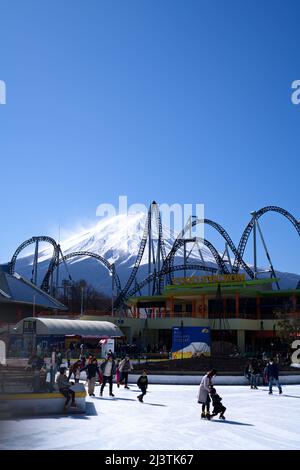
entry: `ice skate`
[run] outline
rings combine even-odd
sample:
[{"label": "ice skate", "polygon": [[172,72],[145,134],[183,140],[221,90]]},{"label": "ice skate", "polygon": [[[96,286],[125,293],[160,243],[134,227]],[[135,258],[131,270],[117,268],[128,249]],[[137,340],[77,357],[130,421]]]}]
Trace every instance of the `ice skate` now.
[{"label": "ice skate", "polygon": [[210,420],[212,416],[211,416],[209,412],[207,412],[205,416],[206,418],[206,419]]},{"label": "ice skate", "polygon": [[219,419],[225,420],[226,419],[225,416],[221,415],[220,414]]},{"label": "ice skate", "polygon": [[202,412],[201,414],[201,418],[204,419],[206,418],[206,416],[205,412]]}]

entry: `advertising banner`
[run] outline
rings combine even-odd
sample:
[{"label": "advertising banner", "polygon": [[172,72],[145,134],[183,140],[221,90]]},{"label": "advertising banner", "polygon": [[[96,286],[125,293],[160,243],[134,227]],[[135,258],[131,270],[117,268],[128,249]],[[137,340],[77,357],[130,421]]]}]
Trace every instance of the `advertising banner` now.
[{"label": "advertising banner", "polygon": [[187,358],[204,356],[208,357],[211,353],[210,327],[172,327],[172,359],[180,359]]}]

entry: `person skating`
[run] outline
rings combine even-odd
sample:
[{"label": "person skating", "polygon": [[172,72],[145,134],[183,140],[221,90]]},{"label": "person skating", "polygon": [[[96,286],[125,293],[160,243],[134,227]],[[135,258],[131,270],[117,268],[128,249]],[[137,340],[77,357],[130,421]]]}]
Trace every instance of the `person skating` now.
[{"label": "person skating", "polygon": [[66,375],[66,367],[61,367],[59,371],[59,374],[56,380],[56,382],[58,386],[59,391],[66,399],[66,401],[64,407],[64,412],[67,408],[67,406],[71,398],[71,407],[76,409],[77,405],[75,401],[75,392],[69,389],[74,384],[69,382],[68,378]]},{"label": "person skating", "polygon": [[257,384],[258,386],[258,381],[260,373],[260,370],[258,361],[255,357],[251,362],[250,369],[251,377],[250,384],[251,384],[250,388],[253,389],[258,389]]},{"label": "person skating", "polygon": [[80,370],[82,366],[82,362],[79,360],[78,359],[75,363],[70,366],[69,370],[69,374],[68,378],[70,381],[71,376],[74,375],[75,383],[78,383],[80,379]]},{"label": "person skating", "polygon": [[209,393],[212,387],[212,379],[217,373],[215,369],[213,369],[207,373],[202,379],[200,385],[198,395],[198,403],[202,403],[202,409],[201,418],[205,418],[210,419],[210,405],[211,399],[210,401]]},{"label": "person skating", "polygon": [[128,384],[128,375],[133,369],[130,359],[128,355],[126,355],[124,359],[120,362],[119,366],[119,370],[121,374],[120,380],[120,384],[122,384],[124,381],[124,388],[125,388],[129,389]]},{"label": "person skating", "polygon": [[147,374],[146,370],[143,370],[143,372],[141,376],[139,378],[137,382],[137,385],[140,389],[142,393],[136,397],[141,402],[143,402],[143,398],[146,394],[147,389],[148,385],[148,381]]},{"label": "person skating", "polygon": [[97,374],[99,378],[99,382],[101,380],[101,376],[97,361],[98,360],[94,357],[89,364],[88,364],[80,371],[86,371],[87,375],[88,386],[88,390],[89,396],[95,396],[94,391],[96,379],[96,374]]},{"label": "person skating", "polygon": [[282,394],[282,388],[280,383],[279,382],[279,372],[277,364],[274,363],[273,359],[271,359],[268,364],[266,368],[266,371],[269,383],[269,394],[273,394],[272,390],[273,382],[277,385],[279,392],[279,394]]},{"label": "person skating", "polygon": [[225,414],[226,408],[221,402],[222,402],[222,398],[216,393],[216,389],[213,387],[211,387],[210,394],[210,396],[212,400],[213,407],[213,411],[211,415],[211,417],[213,417],[220,413],[219,419],[225,419],[224,412]]},{"label": "person skating", "polygon": [[113,397],[114,397],[113,391],[113,377],[116,372],[116,369],[115,362],[112,355],[108,355],[106,360],[102,363],[100,367],[102,372],[103,378],[103,380],[100,391],[100,397],[101,395],[102,397],[104,388],[107,382],[109,383],[109,395]]}]

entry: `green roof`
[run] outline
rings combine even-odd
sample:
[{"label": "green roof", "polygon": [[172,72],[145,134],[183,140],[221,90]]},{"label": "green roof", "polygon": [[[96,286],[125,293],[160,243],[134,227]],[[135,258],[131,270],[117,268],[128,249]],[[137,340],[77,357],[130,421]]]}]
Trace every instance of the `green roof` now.
[{"label": "green roof", "polygon": [[207,283],[183,285],[170,285],[166,286],[162,295],[130,297],[126,303],[132,305],[140,302],[163,301],[173,295],[178,296],[209,295],[216,295],[216,291],[220,284],[221,294],[235,294],[237,293],[246,295],[250,297],[263,296],[289,296],[295,294],[300,295],[300,289],[276,290],[268,289],[264,290],[260,288],[266,285],[275,283],[280,280],[277,278],[266,278],[262,279],[258,279],[246,281],[245,282],[215,283],[209,284]]}]

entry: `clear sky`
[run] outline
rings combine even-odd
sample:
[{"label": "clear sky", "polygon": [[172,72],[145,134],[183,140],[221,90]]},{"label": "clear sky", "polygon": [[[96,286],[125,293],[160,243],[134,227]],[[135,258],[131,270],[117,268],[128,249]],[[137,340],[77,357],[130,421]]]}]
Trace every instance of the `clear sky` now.
[{"label": "clear sky", "polygon": [[[117,204],[119,195],[127,195],[129,203],[149,204],[153,199],[162,203],[205,203],[205,216],[219,222],[229,231],[236,244],[250,216],[250,211],[271,204],[282,206],[300,218],[299,197],[299,143],[300,107],[291,103],[291,83],[300,78],[300,1],[294,0],[2,0],[0,16],[0,79],[6,82],[8,103],[0,106],[1,214],[0,261],[7,261],[21,242],[33,235],[48,234],[57,237],[58,225],[71,230],[78,224],[96,221],[96,208],[101,203]],[[270,248],[275,267],[300,273],[299,236],[280,215],[269,214],[262,220],[261,225]],[[205,235],[221,249],[224,245],[208,229]]]}]

